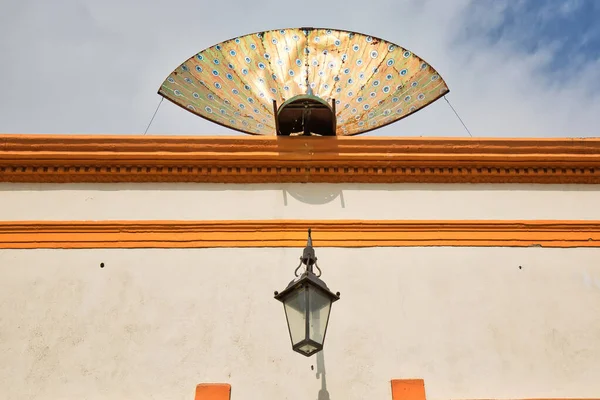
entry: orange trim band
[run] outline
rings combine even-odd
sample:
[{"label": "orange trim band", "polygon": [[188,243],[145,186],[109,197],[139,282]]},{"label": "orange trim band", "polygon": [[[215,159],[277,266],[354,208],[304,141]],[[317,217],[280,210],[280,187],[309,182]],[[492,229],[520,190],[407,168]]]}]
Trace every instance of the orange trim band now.
[{"label": "orange trim band", "polygon": [[[420,379],[399,379],[391,381],[392,396],[392,400],[426,400],[424,380]],[[227,384],[199,384],[196,388],[195,400],[230,400],[231,396],[231,385]],[[579,400],[566,398],[558,399],[529,399],[532,400]],[[590,398],[588,399],[578,399],[581,400],[600,400],[596,398]]]},{"label": "orange trim band", "polygon": [[600,183],[600,139],[509,139],[350,137],[256,137],[250,136],[186,137],[77,135],[0,135],[0,182],[204,182],[227,183],[312,182],[345,182],[384,183],[418,182],[427,183]]},{"label": "orange trim band", "polygon": [[195,400],[230,400],[231,385],[227,384],[200,384],[196,386]]},{"label": "orange trim band", "polygon": [[351,221],[263,220],[259,221],[60,221],[40,221],[0,222],[0,248],[10,249],[59,248],[73,249],[116,248],[217,248],[254,247],[303,247],[306,242],[306,231],[310,226],[313,230],[313,239],[318,247],[388,247],[435,246],[520,247],[556,247],[561,248],[584,247],[600,247],[600,221]]},{"label": "orange trim band", "polygon": [[392,394],[392,400],[426,400],[424,380],[420,379],[406,379],[402,380],[391,380]]}]

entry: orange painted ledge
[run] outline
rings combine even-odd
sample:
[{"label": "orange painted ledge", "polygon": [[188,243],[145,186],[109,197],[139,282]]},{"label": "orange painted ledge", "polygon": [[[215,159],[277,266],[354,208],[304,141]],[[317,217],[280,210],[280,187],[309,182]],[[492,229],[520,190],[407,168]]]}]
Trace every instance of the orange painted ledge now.
[{"label": "orange painted ledge", "polygon": [[227,384],[200,384],[196,386],[195,400],[230,400],[231,389],[231,385]]},{"label": "orange painted ledge", "polygon": [[426,400],[424,380],[420,379],[406,379],[404,380],[391,380],[392,394],[392,400]]},{"label": "orange painted ledge", "polygon": [[[392,400],[426,400],[425,384],[423,379],[398,379],[391,381]],[[230,400],[231,392],[231,386],[228,384],[200,384],[196,386],[195,400]],[[536,398],[534,399],[520,399],[523,400],[600,400],[599,398],[578,399],[572,398],[553,399],[545,398]]]},{"label": "orange painted ledge", "polygon": [[[392,400],[425,400],[425,394],[424,381],[420,379],[416,379],[412,380],[392,380]],[[195,396],[194,400],[230,400],[231,392],[231,386],[228,384],[199,384],[196,388]]]},{"label": "orange painted ledge", "polygon": [[67,249],[122,248],[224,248],[247,247],[303,247],[306,242],[307,229],[312,227],[315,244],[320,247],[412,247],[435,246],[496,247],[554,247],[563,248],[586,247],[600,247],[600,221],[422,221],[302,220],[264,220],[222,221],[0,221],[0,248],[10,249],[61,248]]},{"label": "orange painted ledge", "polygon": [[325,182],[388,183],[418,182],[423,183],[527,183],[600,184],[600,139],[532,139],[357,137],[327,137],[179,136],[37,135],[6,135],[0,135],[0,182],[100,182],[200,182],[223,183]]}]

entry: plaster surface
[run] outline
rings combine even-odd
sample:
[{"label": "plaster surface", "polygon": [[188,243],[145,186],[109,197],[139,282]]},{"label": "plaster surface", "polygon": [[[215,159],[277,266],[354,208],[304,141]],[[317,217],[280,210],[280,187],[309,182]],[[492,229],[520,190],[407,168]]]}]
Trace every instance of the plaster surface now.
[{"label": "plaster surface", "polygon": [[316,248],[324,279],[332,290],[341,292],[341,300],[334,304],[324,352],[308,359],[291,351],[282,305],[271,297],[274,290],[281,290],[291,278],[302,249],[82,250],[0,250],[0,392],[2,399],[193,399],[195,385],[202,382],[231,382],[233,400],[281,399],[286,400],[327,399],[336,400],[391,399],[389,380],[396,378],[425,378],[428,399],[597,397],[600,392],[600,249],[486,248],[384,248],[346,249]]},{"label": "plaster surface", "polygon": [[193,184],[0,184],[0,220],[223,220],[282,219],[329,219],[402,220],[477,219],[484,220],[507,219],[541,219],[546,220],[567,219],[600,220],[600,185],[526,185],[456,184]]}]

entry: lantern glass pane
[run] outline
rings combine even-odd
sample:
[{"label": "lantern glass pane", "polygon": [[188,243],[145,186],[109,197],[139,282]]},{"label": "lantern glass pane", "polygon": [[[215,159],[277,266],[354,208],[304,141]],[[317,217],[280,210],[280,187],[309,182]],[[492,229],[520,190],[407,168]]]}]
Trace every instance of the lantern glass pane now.
[{"label": "lantern glass pane", "polygon": [[320,344],[323,344],[325,334],[327,326],[331,304],[331,299],[319,290],[314,288],[310,288],[309,299],[309,314],[310,312],[309,321],[310,325],[309,332],[309,338],[314,341]]},{"label": "lantern glass pane", "polygon": [[296,344],[299,342],[304,340],[306,335],[306,299],[307,291],[304,287],[300,287],[290,294],[284,301],[284,306],[292,343],[292,344]]}]

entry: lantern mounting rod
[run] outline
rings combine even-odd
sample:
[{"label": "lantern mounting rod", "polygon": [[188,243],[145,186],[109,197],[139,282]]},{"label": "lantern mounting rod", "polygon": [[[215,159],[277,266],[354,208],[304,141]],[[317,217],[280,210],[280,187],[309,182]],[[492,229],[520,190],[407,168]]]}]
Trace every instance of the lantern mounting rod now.
[{"label": "lantern mounting rod", "polygon": [[306,272],[314,275],[313,266],[318,270],[318,275],[314,274],[318,277],[322,276],[322,272],[317,264],[317,258],[314,249],[312,245],[311,228],[308,228],[308,238],[306,247],[304,248],[302,256],[300,258],[300,263],[294,272],[296,277],[300,276],[298,272],[302,265],[306,265]]}]

